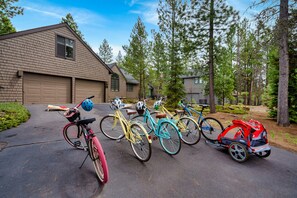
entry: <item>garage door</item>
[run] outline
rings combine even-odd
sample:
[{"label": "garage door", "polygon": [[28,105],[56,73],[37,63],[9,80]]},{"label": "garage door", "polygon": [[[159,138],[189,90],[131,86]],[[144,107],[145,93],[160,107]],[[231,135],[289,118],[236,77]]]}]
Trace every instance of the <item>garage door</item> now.
[{"label": "garage door", "polygon": [[24,91],[23,95],[25,104],[60,104],[71,103],[71,78],[68,78],[53,76],[36,74],[26,73],[24,75]]},{"label": "garage door", "polygon": [[87,97],[94,95],[95,97],[91,100],[95,103],[100,103],[104,102],[104,84],[103,82],[93,81],[77,79],[76,78],[75,87],[76,104]]}]

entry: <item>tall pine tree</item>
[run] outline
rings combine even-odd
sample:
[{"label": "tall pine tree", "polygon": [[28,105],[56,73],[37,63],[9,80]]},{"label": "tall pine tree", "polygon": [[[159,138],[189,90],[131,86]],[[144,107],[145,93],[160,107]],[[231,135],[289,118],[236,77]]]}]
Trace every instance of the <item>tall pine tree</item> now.
[{"label": "tall pine tree", "polygon": [[214,65],[214,61],[215,53],[214,55],[215,44],[220,42],[220,41],[225,34],[227,29],[234,25],[238,19],[238,13],[232,8],[234,7],[226,5],[226,0],[191,0],[191,20],[192,22],[189,28],[191,34],[193,38],[194,47],[196,47],[198,43],[202,44],[198,47],[204,47],[208,55],[209,79],[209,94],[210,112],[213,113],[215,112],[215,103],[214,84],[215,70]]},{"label": "tall pine tree", "polygon": [[84,36],[83,35],[79,29],[77,24],[74,20],[72,15],[69,12],[64,19],[64,17],[62,17],[61,23],[66,23],[70,26],[72,30],[76,32],[79,37],[84,40]]},{"label": "tall pine tree", "polygon": [[186,15],[186,5],[180,0],[160,0],[159,3],[158,13],[159,17],[159,25],[161,33],[164,35],[164,40],[166,47],[165,53],[167,53],[168,59],[168,68],[169,71],[168,76],[168,82],[166,86],[166,94],[168,98],[167,102],[169,106],[176,107],[179,100],[185,96],[183,81],[182,82],[181,76],[184,72],[184,67],[186,67],[182,64],[183,50],[183,42],[185,26],[184,20]]},{"label": "tall pine tree", "polygon": [[147,82],[146,81],[147,75],[146,70],[147,72],[147,68],[148,46],[148,42],[147,37],[148,35],[145,29],[145,27],[141,19],[139,18],[138,17],[137,21],[134,26],[131,33],[129,42],[129,46],[123,46],[124,51],[125,49],[126,55],[122,65],[126,71],[133,75],[134,78],[138,80],[140,84],[139,97],[139,98],[143,98],[146,97]]}]

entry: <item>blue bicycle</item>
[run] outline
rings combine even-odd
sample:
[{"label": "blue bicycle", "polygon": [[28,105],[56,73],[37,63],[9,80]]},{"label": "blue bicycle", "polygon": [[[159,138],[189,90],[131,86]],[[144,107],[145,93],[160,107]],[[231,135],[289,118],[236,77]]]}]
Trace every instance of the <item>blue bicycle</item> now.
[{"label": "blue bicycle", "polygon": [[187,116],[193,116],[193,114],[198,116],[197,122],[199,125],[203,136],[207,139],[216,139],[220,133],[224,130],[223,126],[221,123],[221,122],[214,118],[210,117],[203,117],[203,110],[208,107],[210,106],[205,104],[199,105],[201,108],[200,112],[195,109],[190,105],[181,100],[178,104],[183,108],[184,112]]},{"label": "blue bicycle", "polygon": [[148,108],[146,108],[145,103],[141,101],[140,101],[136,104],[136,108],[139,113],[140,114],[132,118],[132,120],[136,120],[142,124],[150,135],[153,131],[155,137],[152,138],[155,139],[159,139],[159,141],[162,147],[167,153],[171,155],[175,155],[178,154],[181,148],[181,136],[177,127],[171,120],[167,118],[165,113],[157,113],[156,116],[157,121],[152,117]]}]

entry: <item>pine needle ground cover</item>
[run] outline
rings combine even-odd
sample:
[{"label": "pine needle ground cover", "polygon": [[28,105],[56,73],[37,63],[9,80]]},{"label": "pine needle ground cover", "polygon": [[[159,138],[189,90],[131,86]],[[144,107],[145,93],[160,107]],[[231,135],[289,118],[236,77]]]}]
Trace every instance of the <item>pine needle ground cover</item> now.
[{"label": "pine needle ground cover", "polygon": [[22,105],[20,103],[12,102],[6,102],[4,103],[0,103],[0,131],[2,131],[10,128],[15,127],[26,121],[30,118],[30,114],[28,110]]}]

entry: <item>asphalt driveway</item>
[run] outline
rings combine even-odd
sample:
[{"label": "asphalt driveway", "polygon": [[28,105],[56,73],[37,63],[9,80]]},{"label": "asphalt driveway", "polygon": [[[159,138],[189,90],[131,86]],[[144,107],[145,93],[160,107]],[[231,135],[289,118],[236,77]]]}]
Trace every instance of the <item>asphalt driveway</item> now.
[{"label": "asphalt driveway", "polygon": [[[146,163],[141,163],[135,158],[128,142],[124,140],[119,142],[111,141],[101,134],[98,135],[107,157],[110,175],[110,181],[104,186],[98,182],[90,159],[87,160],[82,169],[78,169],[86,155],[84,151],[76,150],[67,144],[62,135],[62,128],[68,121],[57,112],[45,112],[46,105],[31,105],[26,107],[31,111],[31,119],[18,127],[0,133],[0,198],[23,197],[119,197],[123,198],[138,197],[297,197],[297,154],[273,147],[271,156],[266,159],[262,159],[252,156],[246,163],[240,164],[233,161],[226,151],[207,145],[202,139],[197,145],[191,146],[183,144],[180,153],[173,157],[166,154],[162,149],[157,140],[153,142],[151,159]],[[94,117],[98,120],[91,125],[95,131],[99,131],[99,122],[102,117],[111,111],[106,104],[99,104],[90,112],[81,111],[84,117]]]}]

